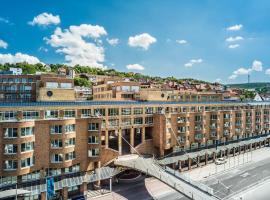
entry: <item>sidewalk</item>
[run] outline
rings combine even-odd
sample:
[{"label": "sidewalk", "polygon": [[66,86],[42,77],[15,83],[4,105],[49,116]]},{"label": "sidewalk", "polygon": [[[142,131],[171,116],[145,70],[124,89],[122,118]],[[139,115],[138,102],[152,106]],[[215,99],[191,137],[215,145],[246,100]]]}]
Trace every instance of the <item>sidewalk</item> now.
[{"label": "sidewalk", "polygon": [[270,148],[268,147],[263,147],[263,148],[255,150],[252,151],[252,156],[250,152],[248,152],[244,154],[236,155],[238,156],[228,158],[226,164],[218,165],[214,163],[209,164],[201,167],[195,168],[190,171],[186,171],[182,173],[192,179],[197,181],[201,181],[209,177],[210,176],[225,172],[229,170],[232,170],[237,168],[238,167],[245,165],[263,160],[270,157]]}]

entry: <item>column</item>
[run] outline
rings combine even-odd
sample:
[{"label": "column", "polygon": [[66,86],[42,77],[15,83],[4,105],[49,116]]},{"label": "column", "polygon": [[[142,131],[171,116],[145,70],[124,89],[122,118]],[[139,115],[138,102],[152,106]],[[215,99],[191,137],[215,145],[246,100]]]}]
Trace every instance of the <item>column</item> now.
[{"label": "column", "polygon": [[208,163],[208,154],[206,152],[205,157],[205,165],[209,164]]},{"label": "column", "polygon": [[118,132],[118,147],[119,155],[122,155],[122,129],[119,129]]},{"label": "column", "polygon": [[182,172],[182,162],[183,161],[179,160],[179,172]]},{"label": "column", "polygon": [[233,156],[235,156],[235,147],[233,147]]},{"label": "column", "polygon": [[213,162],[215,162],[216,158],[216,152],[213,152]]},{"label": "column", "polygon": [[145,141],[145,127],[143,125],[142,130],[142,134],[141,132],[142,136],[141,134],[142,143],[146,142]]},{"label": "column", "polygon": [[41,192],[41,200],[46,200],[46,192]]},{"label": "column", "polygon": [[130,152],[133,153],[134,153],[134,150],[131,148],[134,147],[134,128],[131,128],[130,131],[130,143],[132,147],[130,147]]},{"label": "column", "polygon": [[62,192],[63,200],[68,200],[68,188],[66,187],[65,186],[62,190]]},{"label": "column", "polygon": [[197,167],[201,166],[200,165],[200,156],[197,156]]},{"label": "column", "polygon": [[84,195],[84,197],[86,193],[87,195],[87,189],[88,191],[87,187],[87,183],[85,182],[83,182],[80,186],[80,193]]},{"label": "column", "polygon": [[107,130],[105,130],[105,148],[109,148],[109,131]]},{"label": "column", "polygon": [[188,160],[188,170],[192,169],[191,168],[191,163],[192,161],[189,157]]}]

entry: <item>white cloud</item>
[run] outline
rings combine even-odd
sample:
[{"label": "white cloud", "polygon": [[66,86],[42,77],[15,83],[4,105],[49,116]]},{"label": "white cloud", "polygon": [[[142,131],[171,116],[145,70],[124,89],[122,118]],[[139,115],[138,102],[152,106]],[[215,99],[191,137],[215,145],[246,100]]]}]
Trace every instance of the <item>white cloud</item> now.
[{"label": "white cloud", "polygon": [[254,71],[262,71],[263,69],[262,62],[257,60],[254,60],[252,64],[251,70],[252,69]]},{"label": "white cloud", "polygon": [[48,49],[42,46],[38,49],[41,53],[43,51],[44,52],[48,52]]},{"label": "white cloud", "polygon": [[138,64],[130,64],[126,66],[127,69],[134,70],[144,70],[145,69],[142,65]]},{"label": "white cloud", "polygon": [[[104,47],[100,46],[100,42],[98,42],[98,38],[102,36],[107,34],[104,28],[100,26],[95,26],[84,24],[78,26],[70,26],[69,29],[62,30],[59,26],[49,38],[45,38],[48,44],[55,48],[57,53],[64,54],[66,63],[71,66],[78,64],[91,67],[95,67],[106,68],[103,64],[105,55],[104,54]],[[91,39],[92,37],[92,43],[86,39]]]},{"label": "white cloud", "polygon": [[59,15],[55,15],[55,16],[50,13],[43,12],[45,13],[42,13],[35,17],[33,19],[30,23],[29,21],[28,24],[34,26],[34,25],[47,26],[51,24],[56,25],[60,23],[60,19]]},{"label": "white cloud", "polygon": [[192,59],[187,63],[183,66],[187,67],[192,67],[194,64],[198,64],[203,62],[204,61],[200,58],[201,59]]},{"label": "white cloud", "polygon": [[6,49],[8,46],[8,44],[4,41],[0,39],[0,48],[2,48]]},{"label": "white cloud", "polygon": [[2,17],[0,17],[0,22],[2,22],[8,24],[11,22],[7,19]]},{"label": "white cloud", "polygon": [[143,33],[139,35],[131,36],[129,37],[128,42],[129,46],[134,47],[140,47],[144,49],[145,50],[147,50],[151,44],[155,43],[157,41],[154,37],[147,33]]},{"label": "white cloud", "polygon": [[115,46],[119,43],[119,39],[118,38],[114,38],[110,39],[107,38],[106,40],[110,45]]},{"label": "white cloud", "polygon": [[266,75],[270,75],[270,69],[266,69],[265,72]]},{"label": "white cloud", "polygon": [[236,36],[234,37],[230,37],[225,40],[228,42],[234,42],[245,39],[241,36]]},{"label": "white cloud", "polygon": [[233,80],[237,78],[237,75],[233,74],[231,76],[230,75],[228,79]]},{"label": "white cloud", "polygon": [[[245,75],[249,74],[254,71],[259,72],[261,72],[263,69],[263,65],[261,61],[255,60],[252,62],[252,66],[248,68],[244,68],[242,67],[234,71],[231,76],[227,77],[230,79],[234,79],[238,77],[240,75]],[[269,72],[270,74],[270,69]],[[266,71],[265,73],[267,73]]]},{"label": "white cloud", "polygon": [[227,28],[228,31],[238,31],[242,29],[243,27],[243,25],[241,24],[238,24],[228,27]]},{"label": "white cloud", "polygon": [[15,63],[26,62],[30,64],[42,63],[43,64],[37,57],[31,56],[27,54],[24,54],[19,52],[14,55],[10,54],[0,54],[0,62],[1,64],[10,63]]},{"label": "white cloud", "polygon": [[175,41],[179,44],[187,44],[187,41],[185,40],[177,40]]},{"label": "white cloud", "polygon": [[215,82],[219,83],[223,80],[221,78],[217,78],[215,81]]},{"label": "white cloud", "polygon": [[231,49],[237,48],[241,45],[238,44],[232,44],[227,47]]}]

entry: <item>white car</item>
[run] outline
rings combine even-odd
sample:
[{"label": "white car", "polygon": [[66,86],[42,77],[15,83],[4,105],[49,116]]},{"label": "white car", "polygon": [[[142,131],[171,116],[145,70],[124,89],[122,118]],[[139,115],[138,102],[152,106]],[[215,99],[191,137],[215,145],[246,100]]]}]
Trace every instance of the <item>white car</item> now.
[{"label": "white car", "polygon": [[215,164],[218,165],[224,164],[228,161],[224,159],[226,158],[219,158],[215,160]]}]

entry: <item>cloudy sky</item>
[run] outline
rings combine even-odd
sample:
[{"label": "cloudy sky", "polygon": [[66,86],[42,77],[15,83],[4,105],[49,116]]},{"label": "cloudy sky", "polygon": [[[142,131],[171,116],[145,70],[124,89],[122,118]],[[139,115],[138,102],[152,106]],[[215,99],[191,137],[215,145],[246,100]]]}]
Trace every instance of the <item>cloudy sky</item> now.
[{"label": "cloudy sky", "polygon": [[247,82],[247,74],[251,75],[251,81],[269,81],[270,75],[270,1],[266,0],[226,0],[221,1],[211,0],[135,0],[131,1],[121,0],[67,0],[63,1],[47,0],[1,0],[0,25],[0,63],[26,61],[30,63],[63,63],[73,66],[78,64],[104,68],[114,68],[118,70],[139,72],[150,75],[164,76],[174,76],[180,78],[190,77],[210,81],[220,81],[224,83],[234,83]]}]

